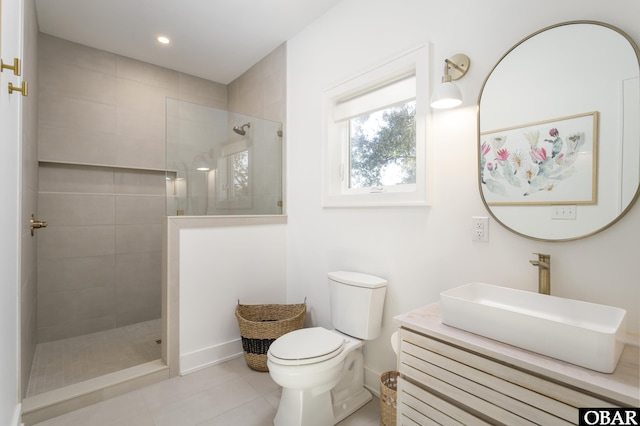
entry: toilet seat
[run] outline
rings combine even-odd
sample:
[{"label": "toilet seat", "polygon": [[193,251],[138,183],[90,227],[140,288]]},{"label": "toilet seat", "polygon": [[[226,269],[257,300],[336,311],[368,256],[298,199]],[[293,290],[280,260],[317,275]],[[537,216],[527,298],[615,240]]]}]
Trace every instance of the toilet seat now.
[{"label": "toilet seat", "polygon": [[294,331],[286,334],[277,339],[269,347],[268,355],[274,363],[285,365],[303,365],[321,362],[335,357],[343,351],[345,344],[344,338],[338,334],[330,331],[321,327],[314,327]]}]

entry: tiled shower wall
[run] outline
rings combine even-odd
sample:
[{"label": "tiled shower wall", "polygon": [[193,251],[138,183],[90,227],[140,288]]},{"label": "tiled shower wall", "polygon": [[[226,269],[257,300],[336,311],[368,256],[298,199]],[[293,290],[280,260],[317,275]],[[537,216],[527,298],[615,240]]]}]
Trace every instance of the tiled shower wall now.
[{"label": "tiled shower wall", "polygon": [[261,60],[254,65],[242,75],[228,85],[228,109],[229,111],[278,122],[285,123],[286,113],[286,44],[282,44]]},{"label": "tiled shower wall", "polygon": [[40,343],[160,318],[161,249],[162,221],[165,210],[164,187],[165,173],[125,169],[40,163],[39,214],[48,220],[48,228],[38,235],[38,332]]},{"label": "tiled shower wall", "polygon": [[48,227],[37,232],[38,259],[37,332],[39,342],[56,340],[160,317],[161,240],[165,187],[165,98],[170,97],[222,109],[227,108],[227,86],[41,34],[38,45],[38,75],[39,95],[38,146],[39,170],[38,219],[48,221]]}]

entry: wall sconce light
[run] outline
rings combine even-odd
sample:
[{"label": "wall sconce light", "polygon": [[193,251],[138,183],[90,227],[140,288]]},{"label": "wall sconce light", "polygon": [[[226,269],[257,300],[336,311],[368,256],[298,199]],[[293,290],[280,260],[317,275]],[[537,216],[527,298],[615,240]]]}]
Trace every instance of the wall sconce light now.
[{"label": "wall sconce light", "polygon": [[444,74],[442,78],[442,83],[436,88],[431,97],[431,108],[443,109],[456,107],[462,103],[462,95],[460,90],[457,85],[451,82],[461,78],[466,74],[470,66],[470,61],[469,57],[463,54],[457,54],[452,57],[445,60]]}]

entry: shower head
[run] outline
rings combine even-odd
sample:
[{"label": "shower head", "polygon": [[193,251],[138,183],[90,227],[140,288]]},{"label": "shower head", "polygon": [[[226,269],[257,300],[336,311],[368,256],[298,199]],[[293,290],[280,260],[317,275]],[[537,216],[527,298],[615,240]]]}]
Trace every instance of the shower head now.
[{"label": "shower head", "polygon": [[238,134],[241,135],[246,135],[246,131],[244,127],[249,128],[251,127],[251,123],[249,122],[239,127],[237,125],[233,127],[233,131]]}]

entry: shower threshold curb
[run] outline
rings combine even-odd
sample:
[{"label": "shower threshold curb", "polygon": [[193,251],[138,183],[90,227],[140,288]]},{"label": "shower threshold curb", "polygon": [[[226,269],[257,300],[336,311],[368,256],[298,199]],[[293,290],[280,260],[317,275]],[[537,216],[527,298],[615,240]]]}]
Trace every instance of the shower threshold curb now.
[{"label": "shower threshold curb", "polygon": [[23,399],[22,404],[22,419],[24,426],[31,426],[44,421],[93,404],[109,399],[169,378],[169,367],[160,360],[156,360],[68,386]]}]

